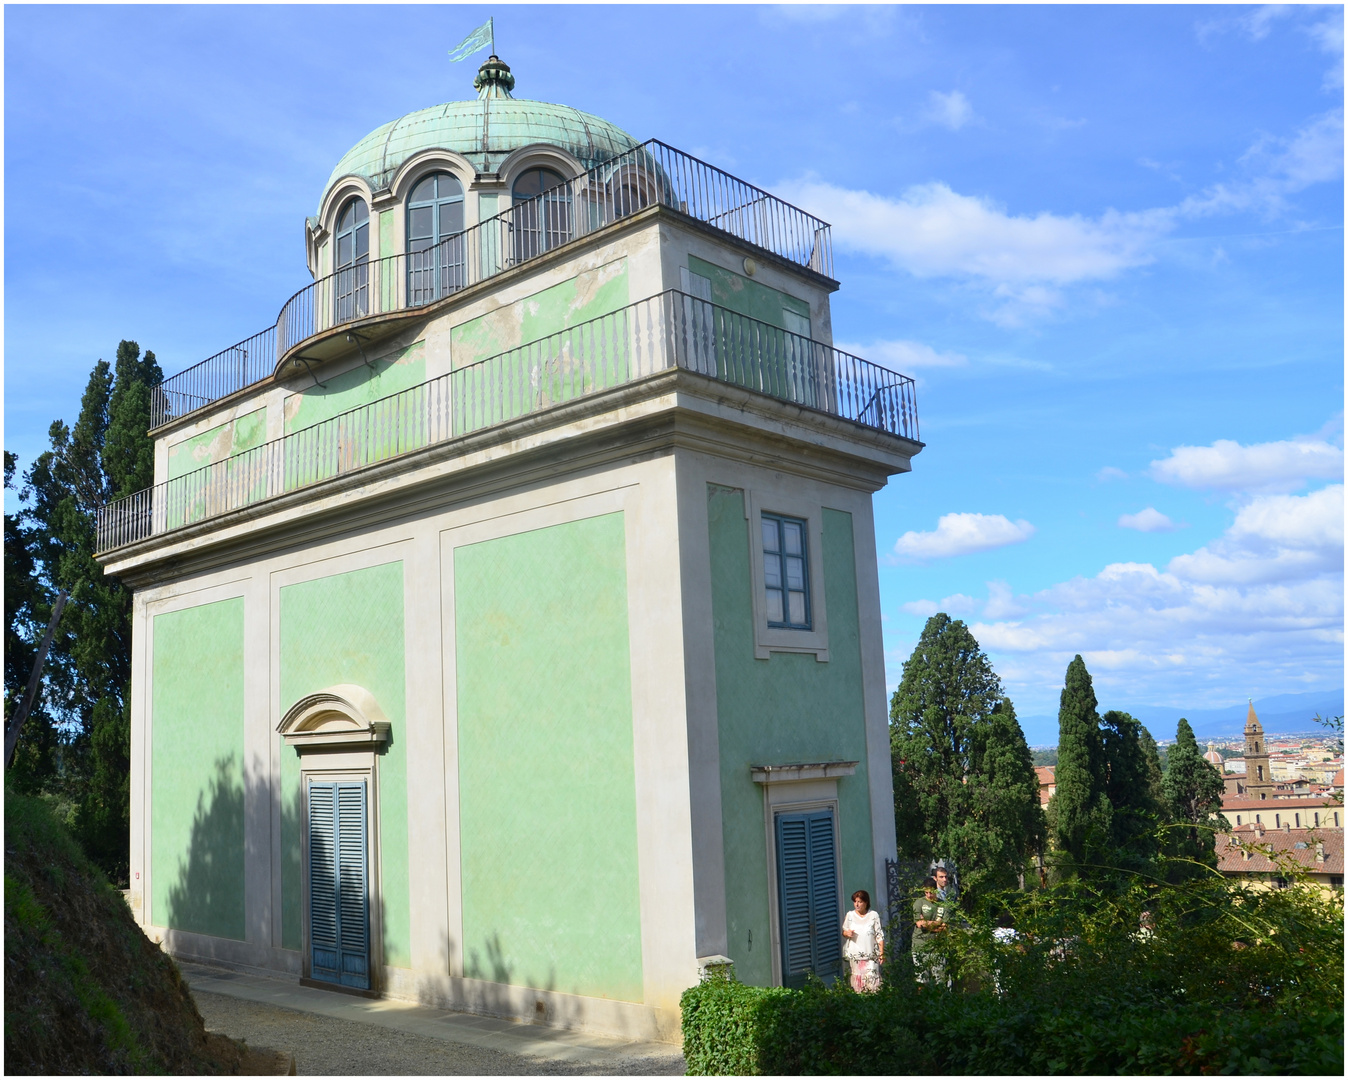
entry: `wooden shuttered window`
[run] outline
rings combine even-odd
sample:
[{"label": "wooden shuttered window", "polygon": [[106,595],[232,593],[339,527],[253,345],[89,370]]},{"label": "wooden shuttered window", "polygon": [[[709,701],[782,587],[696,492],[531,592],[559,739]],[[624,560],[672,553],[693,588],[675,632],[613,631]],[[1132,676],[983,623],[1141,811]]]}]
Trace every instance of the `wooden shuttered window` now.
[{"label": "wooden shuttered window", "polygon": [[310,930],[312,977],[362,989],[369,989],[369,917],[365,782],[310,783],[308,791]]},{"label": "wooden shuttered window", "polygon": [[810,970],[825,978],[836,974],[841,956],[841,923],[838,895],[837,857],[832,810],[778,815],[776,821],[783,983],[788,986],[799,985]]}]

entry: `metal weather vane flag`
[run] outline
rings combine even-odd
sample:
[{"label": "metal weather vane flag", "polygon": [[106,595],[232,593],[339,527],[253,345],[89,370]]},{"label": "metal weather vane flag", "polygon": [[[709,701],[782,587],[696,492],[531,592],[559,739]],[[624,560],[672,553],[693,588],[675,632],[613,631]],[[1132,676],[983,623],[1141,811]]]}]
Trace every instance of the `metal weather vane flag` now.
[{"label": "metal weather vane flag", "polygon": [[454,49],[450,51],[450,62],[456,62],[462,61],[485,46],[489,46],[494,56],[494,17],[488,20],[472,32]]}]

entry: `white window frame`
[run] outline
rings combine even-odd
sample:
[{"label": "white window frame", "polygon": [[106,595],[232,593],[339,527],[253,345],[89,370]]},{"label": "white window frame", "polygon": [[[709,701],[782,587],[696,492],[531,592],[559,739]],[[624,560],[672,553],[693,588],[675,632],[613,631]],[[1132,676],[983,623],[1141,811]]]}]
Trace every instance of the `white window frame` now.
[{"label": "white window frame", "polygon": [[[755,658],[767,660],[773,652],[813,654],[818,662],[829,662],[829,651],[823,566],[822,505],[802,498],[795,493],[771,488],[756,487],[745,491],[745,504],[749,528]],[[797,519],[806,522],[806,550],[811,629],[769,627],[765,590],[764,557],[762,541],[762,515],[766,513]]]}]

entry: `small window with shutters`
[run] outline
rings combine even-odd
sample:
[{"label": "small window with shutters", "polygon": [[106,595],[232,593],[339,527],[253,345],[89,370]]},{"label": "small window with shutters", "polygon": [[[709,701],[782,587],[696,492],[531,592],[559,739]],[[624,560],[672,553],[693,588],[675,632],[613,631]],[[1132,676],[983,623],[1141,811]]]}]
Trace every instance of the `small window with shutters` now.
[{"label": "small window with shutters", "polygon": [[783,813],[776,816],[778,891],[783,986],[801,986],[810,972],[828,980],[836,975],[841,958],[841,920],[838,884],[838,862],[833,810],[828,809],[794,813]]}]

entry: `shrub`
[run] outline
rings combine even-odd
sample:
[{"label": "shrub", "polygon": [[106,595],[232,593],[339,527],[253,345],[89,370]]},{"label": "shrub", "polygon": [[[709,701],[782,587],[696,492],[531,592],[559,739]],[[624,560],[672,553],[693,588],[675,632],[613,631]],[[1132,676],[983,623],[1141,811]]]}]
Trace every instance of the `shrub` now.
[{"label": "shrub", "polygon": [[[1343,899],[1306,886],[1277,891],[1251,890],[1213,878],[1159,889],[1142,884],[1113,893],[1095,892],[1080,883],[999,898],[1015,920],[1020,935],[1012,945],[995,941],[990,920],[975,919],[944,934],[939,946],[951,985],[918,984],[908,954],[897,953],[881,992],[855,995],[841,979],[831,988],[815,981],[800,991],[746,987],[726,977],[705,982],[684,994],[685,1055],[690,1074],[857,1074],[1271,1073],[1343,1073]],[[1142,911],[1150,912],[1151,929],[1139,930]]]}]

